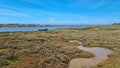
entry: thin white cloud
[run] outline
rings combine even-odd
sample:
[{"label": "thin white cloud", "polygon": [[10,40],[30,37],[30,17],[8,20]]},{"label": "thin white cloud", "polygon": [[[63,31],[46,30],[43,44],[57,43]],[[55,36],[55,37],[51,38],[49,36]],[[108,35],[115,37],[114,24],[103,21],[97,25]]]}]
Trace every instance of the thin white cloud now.
[{"label": "thin white cloud", "polygon": [[82,6],[83,8],[87,8],[94,9],[106,6],[107,4],[108,6],[108,3],[112,0],[77,0],[78,2],[77,1],[78,6]]},{"label": "thin white cloud", "polygon": [[56,18],[49,18],[50,21],[52,21],[56,20]]},{"label": "thin white cloud", "polygon": [[[1,5],[0,3],[0,7],[4,7],[6,9],[11,11],[11,10],[15,12],[21,13],[23,16],[25,14],[26,15],[38,17],[43,17],[43,18],[51,16],[53,16],[54,18],[55,14],[54,13],[49,11],[50,12],[46,11],[32,8],[26,9],[28,10],[20,8],[13,6]],[[5,14],[5,12],[1,12],[2,15],[2,13]],[[6,15],[8,14],[7,12]],[[1,8],[0,10],[2,10]],[[10,15],[12,15],[11,13]],[[18,11],[15,11],[16,10]],[[14,14],[14,16],[15,16],[15,15]]]},{"label": "thin white cloud", "polygon": [[29,17],[30,15],[23,13],[12,10],[8,9],[0,9],[0,14],[3,15],[15,16],[20,17],[22,16]]},{"label": "thin white cloud", "polygon": [[100,0],[96,3],[91,5],[90,8],[97,8],[102,7],[106,5],[107,5],[107,3],[111,0]]},{"label": "thin white cloud", "polygon": [[73,20],[68,19],[60,20],[56,19],[52,20],[35,20],[30,22],[45,24],[70,24],[68,25],[73,24],[98,24],[103,23],[101,24],[105,23],[104,24],[107,22],[111,22],[109,20],[101,18],[93,18],[87,17],[83,19]]},{"label": "thin white cloud", "polygon": [[[23,1],[31,3],[36,5],[39,6],[49,9],[54,9],[55,7],[54,8],[50,6],[46,6],[48,5],[44,3],[43,5],[42,0],[23,0]],[[55,5],[57,4],[54,2],[50,2]]]},{"label": "thin white cloud", "polygon": [[[0,14],[3,15],[7,15],[20,17],[23,16],[27,17],[32,16],[30,14],[26,13],[23,12],[25,11],[24,9],[22,13],[22,9],[15,7],[4,5],[0,4],[0,6],[1,7],[0,9]],[[4,8],[3,10],[2,7],[3,8]]]}]

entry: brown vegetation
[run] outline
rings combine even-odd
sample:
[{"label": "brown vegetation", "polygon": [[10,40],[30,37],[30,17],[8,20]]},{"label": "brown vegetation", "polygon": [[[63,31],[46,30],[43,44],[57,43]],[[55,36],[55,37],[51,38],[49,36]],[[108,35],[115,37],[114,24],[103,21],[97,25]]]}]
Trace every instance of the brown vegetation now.
[{"label": "brown vegetation", "polygon": [[1,33],[0,36],[0,61],[0,67],[6,68],[4,67],[15,68],[47,68],[67,68],[70,60],[73,58],[81,57],[84,58],[92,57],[93,55],[93,54],[86,52],[80,50],[75,47],[79,45],[75,43],[71,43],[70,44],[69,39],[65,39],[68,37],[62,37],[64,36],[57,31],[49,31],[49,33],[43,32],[39,32],[39,31],[37,32],[25,32],[5,33]]}]

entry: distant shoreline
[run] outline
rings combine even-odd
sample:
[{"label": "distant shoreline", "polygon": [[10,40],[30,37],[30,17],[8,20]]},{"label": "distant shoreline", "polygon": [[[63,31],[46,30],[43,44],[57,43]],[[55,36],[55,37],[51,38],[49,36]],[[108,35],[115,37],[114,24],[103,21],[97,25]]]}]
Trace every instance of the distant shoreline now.
[{"label": "distant shoreline", "polygon": [[39,24],[0,24],[0,28],[9,28],[22,27],[48,27],[61,26],[85,26],[83,25],[51,25],[47,24],[43,25]]},{"label": "distant shoreline", "polygon": [[[23,27],[49,27],[62,26],[94,26],[103,25],[101,24],[80,24],[82,25],[78,24],[67,25],[61,24],[63,25],[57,24],[22,24],[14,23],[10,23],[8,24],[0,24],[0,28],[10,28]],[[112,24],[102,24],[105,25],[120,25],[120,23],[114,23]]]},{"label": "distant shoreline", "polygon": [[18,27],[47,27],[50,26],[48,27],[59,26],[64,26],[62,25],[46,25],[34,24],[0,24],[0,28],[7,28],[7,27],[11,28]]}]

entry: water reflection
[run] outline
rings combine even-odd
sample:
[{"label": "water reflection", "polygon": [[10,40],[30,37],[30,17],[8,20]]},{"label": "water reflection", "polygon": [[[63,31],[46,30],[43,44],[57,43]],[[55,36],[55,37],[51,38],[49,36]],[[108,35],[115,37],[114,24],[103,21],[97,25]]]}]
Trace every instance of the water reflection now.
[{"label": "water reflection", "polygon": [[75,42],[80,44],[81,45],[77,47],[81,50],[90,52],[94,54],[95,56],[91,58],[76,58],[70,61],[69,66],[69,68],[93,68],[93,67],[107,59],[108,59],[107,55],[110,54],[112,54],[112,50],[109,50],[104,48],[96,47],[89,48],[82,46],[82,43],[75,40],[69,42]]}]

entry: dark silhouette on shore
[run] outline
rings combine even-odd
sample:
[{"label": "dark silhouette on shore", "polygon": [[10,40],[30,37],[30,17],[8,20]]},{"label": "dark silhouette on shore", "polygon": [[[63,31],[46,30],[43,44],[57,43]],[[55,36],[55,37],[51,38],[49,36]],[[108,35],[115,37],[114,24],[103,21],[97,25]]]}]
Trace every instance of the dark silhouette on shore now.
[{"label": "dark silhouette on shore", "polygon": [[48,29],[40,29],[37,31],[46,31],[47,33]]}]

